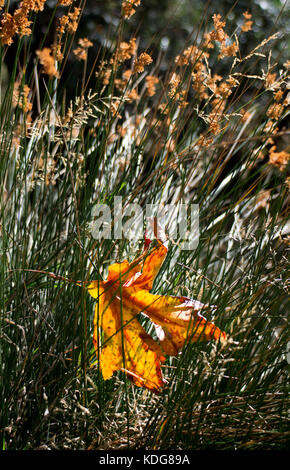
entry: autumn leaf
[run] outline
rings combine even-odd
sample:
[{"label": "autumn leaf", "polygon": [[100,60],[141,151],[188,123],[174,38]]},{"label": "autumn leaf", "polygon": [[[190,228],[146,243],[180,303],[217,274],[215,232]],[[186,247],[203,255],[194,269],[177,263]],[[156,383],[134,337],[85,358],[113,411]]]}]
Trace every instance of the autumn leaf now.
[{"label": "autumn leaf", "polygon": [[[94,280],[88,287],[88,291],[93,298],[97,299],[94,318],[94,329],[93,340],[103,377],[107,381],[116,370],[124,370],[129,378],[138,386],[157,392],[163,387],[165,383],[162,376],[161,365],[165,360],[165,355],[176,356],[186,343],[204,340],[225,340],[226,336],[219,328],[202,316],[200,312],[205,306],[199,302],[186,297],[180,297],[165,295],[158,295],[150,293],[155,278],[167,254],[167,245],[160,240],[156,240],[156,245],[150,252],[151,241],[146,238],[145,243],[144,256],[130,263],[126,260],[121,263],[114,263],[109,267],[107,281]],[[145,331],[137,318],[140,313],[147,316],[154,323],[159,341],[158,343]],[[103,342],[99,345],[100,328],[103,332]]]}]

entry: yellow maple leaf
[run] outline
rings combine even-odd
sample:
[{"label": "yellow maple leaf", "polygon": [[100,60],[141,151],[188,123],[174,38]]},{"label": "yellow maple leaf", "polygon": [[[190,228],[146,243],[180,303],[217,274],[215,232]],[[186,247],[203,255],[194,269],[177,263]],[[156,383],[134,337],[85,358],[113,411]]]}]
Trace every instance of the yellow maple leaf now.
[{"label": "yellow maple leaf", "polygon": [[[150,294],[155,278],[167,254],[167,246],[158,239],[156,248],[149,252],[150,240],[145,239],[145,246],[144,257],[131,263],[126,260],[121,263],[112,264],[108,271],[108,277],[106,281],[93,280],[88,287],[88,293],[97,300],[94,318],[94,329],[93,340],[103,377],[107,381],[116,370],[124,370],[129,378],[138,386],[157,392],[161,389],[165,383],[162,377],[161,365],[165,360],[165,355],[177,355],[186,342],[203,340],[218,339],[225,340],[226,334],[199,313],[205,306],[199,302],[188,298],[165,295]],[[154,323],[159,340],[159,344],[144,330],[137,317],[141,313],[145,314]],[[100,327],[103,331],[103,344],[99,345],[99,335]]]}]

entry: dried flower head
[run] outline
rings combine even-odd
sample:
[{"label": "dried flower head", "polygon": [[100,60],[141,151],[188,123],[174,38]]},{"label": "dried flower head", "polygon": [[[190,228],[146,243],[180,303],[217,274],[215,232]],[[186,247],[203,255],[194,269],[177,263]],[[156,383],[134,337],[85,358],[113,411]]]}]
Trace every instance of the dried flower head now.
[{"label": "dried flower head", "polygon": [[25,83],[20,91],[20,82],[15,82],[13,91],[12,100],[12,106],[21,108],[25,113],[28,113],[32,108],[32,104],[29,99],[30,89]]},{"label": "dried flower head", "polygon": [[274,95],[274,100],[277,102],[281,101],[281,100],[283,97],[283,92],[281,89],[277,91]]},{"label": "dried flower head", "polygon": [[55,43],[51,46],[51,50],[54,57],[56,61],[61,62],[63,60],[64,56],[62,50],[61,51],[62,46],[61,42],[57,42],[59,43]]},{"label": "dried flower head", "polygon": [[222,96],[221,97],[225,99],[229,97],[232,93],[232,89],[238,85],[239,83],[238,81],[231,76],[225,81],[220,83],[218,89],[218,94]]},{"label": "dried flower head", "polygon": [[234,42],[233,43],[227,46],[223,43],[221,44],[220,53],[218,57],[221,59],[221,58],[233,56],[233,57],[236,56],[239,49],[237,44],[238,43]]},{"label": "dried flower head", "polygon": [[63,16],[59,18],[59,23],[56,29],[58,36],[63,35],[66,30],[67,26],[69,22],[69,17],[67,15],[63,15]]},{"label": "dried flower head", "polygon": [[276,152],[276,146],[272,146],[270,149],[269,154],[269,163],[272,165],[276,166],[281,171],[283,171],[286,167],[290,159],[290,153],[286,151]]},{"label": "dried flower head", "polygon": [[192,74],[192,86],[200,100],[207,99],[208,97],[207,88],[205,82],[205,75],[202,70],[198,70],[200,71],[194,72]]},{"label": "dried flower head", "polygon": [[216,74],[215,73],[213,77],[210,75],[207,76],[205,82],[206,85],[214,95],[216,94],[218,90],[218,86],[217,82],[221,81],[222,79],[222,77]]},{"label": "dried flower head", "polygon": [[149,65],[152,61],[152,59],[150,55],[144,52],[145,53],[141,53],[139,57],[135,60],[133,69],[134,73],[140,73],[144,71],[144,66]]},{"label": "dried flower head", "polygon": [[14,35],[19,34],[21,37],[27,35],[31,35],[31,27],[30,29],[31,21],[28,19],[31,12],[35,12],[42,11],[46,0],[23,0],[20,4],[18,8],[14,12],[12,16],[10,13],[5,12],[2,16],[0,24],[0,39],[2,44],[10,45],[12,44]]},{"label": "dried flower head", "polygon": [[130,18],[136,11],[137,6],[139,6],[141,2],[141,0],[126,0],[122,2],[122,6],[123,14],[125,18]]},{"label": "dried flower head", "polygon": [[281,117],[282,114],[284,109],[284,105],[279,103],[273,103],[269,108],[266,114],[270,119],[277,120]]},{"label": "dried flower head", "polygon": [[201,148],[207,148],[211,146],[213,142],[213,138],[205,135],[201,135],[197,141],[197,146]]},{"label": "dried flower head", "polygon": [[82,38],[78,40],[79,47],[73,50],[74,55],[75,55],[78,60],[82,60],[86,61],[87,59],[87,54],[88,48],[93,46],[93,43],[86,38]]},{"label": "dried flower head", "polygon": [[[81,10],[80,8],[75,7],[73,11],[68,13],[68,15],[64,15],[58,19],[58,24],[56,30],[56,41],[51,48],[53,52],[55,59],[59,61],[63,60],[62,45],[62,37],[65,32],[72,34],[77,30],[79,17]],[[71,5],[72,1],[69,3],[64,4],[63,2],[62,5],[66,6]]]},{"label": "dried flower head", "polygon": [[130,59],[135,55],[136,51],[136,38],[132,38],[129,42],[130,43],[125,42],[121,42],[118,49],[116,53],[117,55],[117,60],[122,63],[123,62]]},{"label": "dried flower head", "polygon": [[1,43],[4,45],[11,45],[13,42],[12,37],[16,34],[17,30],[17,28],[16,24],[12,15],[8,13],[4,13],[1,20],[0,35]]},{"label": "dried flower head", "polygon": [[[266,123],[266,124],[264,128],[264,132],[267,134],[271,134],[273,135],[277,133],[278,132],[278,128],[276,126],[275,128],[276,124],[274,121],[270,120]],[[271,136],[266,140],[265,144],[267,145],[269,144],[273,145],[274,143],[274,141],[272,137]]]},{"label": "dried flower head", "polygon": [[124,71],[122,75],[124,80],[127,82],[129,81],[132,75],[132,70],[130,69],[128,69]]},{"label": "dried flower head", "polygon": [[169,85],[170,89],[168,93],[169,97],[172,98],[175,96],[178,98],[177,93],[176,93],[181,81],[180,75],[176,73],[173,73],[170,78]]},{"label": "dried flower head", "polygon": [[214,43],[213,45],[211,33],[204,33],[204,34],[203,38],[204,42],[203,44],[206,49],[210,49],[214,48]]},{"label": "dried flower head", "polygon": [[191,46],[186,49],[180,55],[176,56],[175,61],[178,66],[181,66],[190,64],[194,64],[199,63],[201,59],[205,54],[208,58],[208,54],[203,52],[195,46]]},{"label": "dried flower head", "polygon": [[73,2],[73,0],[58,0],[58,4],[64,6],[70,6]]},{"label": "dried flower head", "polygon": [[139,97],[137,90],[134,87],[133,89],[129,91],[126,95],[126,98],[129,102],[136,101]]},{"label": "dried flower head", "polygon": [[112,74],[112,69],[108,68],[103,72],[102,77],[103,85],[106,86],[110,83],[110,81]]},{"label": "dried flower head", "polygon": [[252,28],[253,21],[251,21],[252,15],[247,11],[243,13],[243,15],[245,19],[244,23],[241,28],[242,33],[243,32],[247,32],[251,30]]},{"label": "dried flower head", "polygon": [[46,47],[41,50],[37,50],[36,53],[42,66],[43,66],[43,73],[47,74],[50,78],[54,77],[58,78],[59,74],[55,66],[55,60],[53,56],[51,54],[51,49],[47,47]]},{"label": "dried flower head", "polygon": [[276,80],[276,73],[267,73],[266,77],[265,78],[265,88],[267,89],[272,87]]},{"label": "dried flower head", "polygon": [[70,20],[70,21],[67,28],[69,33],[73,34],[77,30],[79,18],[81,12],[81,8],[75,7],[73,11],[67,14]]},{"label": "dried flower head", "polygon": [[155,76],[148,75],[146,78],[146,81],[147,95],[150,96],[150,97],[155,95],[156,91],[156,86],[159,81],[159,79]]},{"label": "dried flower head", "polygon": [[210,33],[209,32],[209,37],[210,41],[215,41],[219,42],[223,44],[226,40],[228,37],[224,30],[226,23],[225,21],[221,21],[221,15],[219,14],[214,14],[212,18],[213,18],[214,26],[215,29]]}]

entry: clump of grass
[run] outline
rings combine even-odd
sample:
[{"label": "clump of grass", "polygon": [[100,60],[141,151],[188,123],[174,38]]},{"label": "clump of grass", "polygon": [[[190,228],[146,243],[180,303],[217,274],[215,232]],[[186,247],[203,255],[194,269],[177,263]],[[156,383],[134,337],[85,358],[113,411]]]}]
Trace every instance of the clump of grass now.
[{"label": "clump of grass", "polygon": [[[227,30],[226,21],[218,14],[202,24],[167,70],[162,69],[162,56],[154,58],[149,50],[139,50],[137,37],[123,38],[124,22],[128,21],[141,2],[123,2],[121,19],[112,42],[96,52],[90,39],[78,37],[78,24],[84,3],[59,1],[53,14],[60,8],[67,9],[57,21],[55,42],[32,49],[32,27],[36,28],[39,11],[46,8],[45,2],[23,2],[14,13],[3,12],[0,21],[1,55],[1,74],[12,43],[17,44],[15,62],[6,91],[2,88],[0,117],[1,233],[1,436],[3,449],[87,449],[122,448],[187,449],[286,448],[288,420],[287,407],[287,252],[290,233],[286,226],[289,201],[289,154],[285,124],[287,118],[289,61],[279,70],[271,59],[271,42],[277,40],[278,33],[253,46],[251,53],[242,58],[239,46],[240,38],[250,30],[253,18],[245,11],[245,24],[234,34]],[[155,292],[189,296],[215,306],[214,319],[227,332],[228,340],[225,345],[201,344],[187,345],[177,358],[168,358],[163,370],[169,384],[159,396],[132,386],[121,372],[105,383],[96,365],[92,341],[92,321],[94,306],[86,291],[76,286],[76,281],[100,278],[113,261],[134,257],[139,247],[126,240],[95,240],[91,233],[92,209],[100,201],[112,207],[115,195],[122,196],[124,206],[134,201],[141,205],[183,202],[200,204],[200,241],[195,251],[179,251],[179,242],[173,241],[166,261],[154,287]],[[82,76],[76,86],[75,96],[66,98],[67,62],[71,50],[83,66]],[[87,67],[92,56],[94,66]]]}]

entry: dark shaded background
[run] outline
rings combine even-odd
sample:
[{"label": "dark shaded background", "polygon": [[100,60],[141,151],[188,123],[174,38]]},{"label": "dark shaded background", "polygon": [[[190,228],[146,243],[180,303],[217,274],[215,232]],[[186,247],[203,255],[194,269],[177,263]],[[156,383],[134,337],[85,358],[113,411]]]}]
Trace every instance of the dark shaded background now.
[{"label": "dark shaded background", "polygon": [[[253,30],[240,36],[242,54],[250,52],[256,45],[268,36],[277,31],[281,31],[281,38],[272,45],[273,58],[282,64],[289,56],[289,41],[287,37],[287,29],[290,23],[290,13],[289,2],[278,0],[239,0],[235,2],[227,0],[142,0],[134,15],[124,25],[124,37],[127,39],[135,34],[139,41],[139,49],[149,49],[155,58],[159,55],[160,51],[164,52],[163,59],[161,66],[164,70],[168,70],[168,63],[172,65],[172,60],[184,47],[187,40],[193,42],[199,29],[203,32],[207,27],[212,28],[212,17],[214,13],[218,13],[227,18],[227,30],[229,34],[235,32],[244,21],[243,13],[247,10],[253,15]],[[93,41],[96,48],[101,45],[107,45],[113,37],[119,23],[122,0],[108,0],[104,1],[92,0],[87,0],[78,35],[87,36]]]},{"label": "dark shaded background", "polygon": [[[239,0],[235,2],[228,0],[142,0],[136,12],[123,26],[123,38],[128,39],[134,35],[138,38],[140,50],[148,49],[155,59],[162,53],[161,70],[167,71],[169,64],[173,64],[173,58],[184,48],[187,41],[193,42],[199,29],[204,32],[208,23],[208,29],[212,28],[212,14],[218,13],[227,18],[227,34],[232,34],[244,22],[243,12],[247,10],[253,15],[253,30],[240,36],[240,45],[242,54],[248,53],[261,41],[276,31],[281,31],[281,37],[275,43],[271,43],[272,58],[282,65],[288,59],[290,46],[288,34],[290,21],[290,2],[285,0]],[[79,37],[88,37],[94,44],[95,53],[91,50],[89,56],[89,67],[93,64],[96,55],[103,45],[103,51],[113,46],[117,36],[116,33],[121,15],[121,8],[122,0],[87,0],[86,4],[75,39],[75,45]],[[47,31],[50,16],[56,4],[56,0],[48,0],[45,7],[44,11],[39,13],[29,49],[32,59]],[[71,52],[63,78],[67,93],[75,95],[75,86],[82,74],[83,64],[77,61]],[[56,14],[56,19],[47,35],[45,45],[49,46],[53,43],[57,18],[69,10],[64,7],[58,7]],[[16,44],[16,40],[6,57],[6,63],[9,69],[13,68]],[[10,2],[11,10],[20,2],[13,0]],[[74,5],[78,6],[80,2],[76,1]],[[215,72],[222,73],[222,69]]]}]

